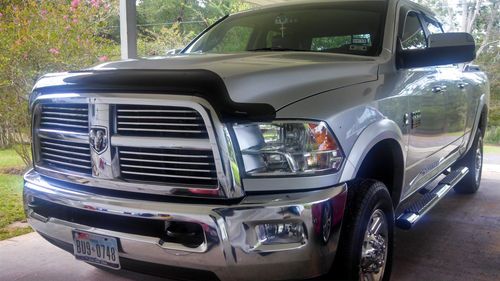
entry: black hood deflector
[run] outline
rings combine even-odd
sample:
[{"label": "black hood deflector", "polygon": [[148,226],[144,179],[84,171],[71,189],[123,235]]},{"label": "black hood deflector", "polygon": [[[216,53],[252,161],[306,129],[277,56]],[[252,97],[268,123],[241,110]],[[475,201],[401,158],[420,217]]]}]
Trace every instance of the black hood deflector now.
[{"label": "black hood deflector", "polygon": [[67,93],[107,93],[151,94],[152,93],[196,96],[207,100],[215,110],[222,122],[239,122],[243,121],[264,122],[271,121],[275,118],[276,110],[270,104],[240,103],[234,102],[230,97],[225,84],[221,77],[215,73],[207,70],[128,70],[93,70],[63,73],[55,75],[48,75],[41,78],[35,86],[34,91],[40,94]]}]

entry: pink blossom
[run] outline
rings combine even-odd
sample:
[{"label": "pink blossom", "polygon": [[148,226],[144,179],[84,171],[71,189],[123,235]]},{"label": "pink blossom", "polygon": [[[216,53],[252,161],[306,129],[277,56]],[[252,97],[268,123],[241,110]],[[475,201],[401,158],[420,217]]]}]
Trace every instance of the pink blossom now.
[{"label": "pink blossom", "polygon": [[80,0],[72,0],[71,3],[71,7],[75,9],[79,6],[80,2]]},{"label": "pink blossom", "polygon": [[101,4],[100,1],[101,0],[90,0],[91,3],[94,8],[99,8],[100,4]]},{"label": "pink blossom", "polygon": [[99,57],[98,60],[101,62],[105,62],[109,60],[109,58],[108,57],[104,55],[104,56]]},{"label": "pink blossom", "polygon": [[46,16],[48,13],[48,11],[44,9],[44,10],[41,11],[41,15],[44,16]]},{"label": "pink blossom", "polygon": [[78,19],[76,18],[74,18],[73,21],[73,23],[78,23]]},{"label": "pink blossom", "polygon": [[71,28],[70,24],[69,26],[68,24],[65,28],[66,31],[69,31]]},{"label": "pink blossom", "polygon": [[2,15],[4,14],[0,13],[0,18],[4,16]]},{"label": "pink blossom", "polygon": [[59,49],[55,48],[51,48],[50,47],[49,52],[54,55],[58,55],[60,53]]},{"label": "pink blossom", "polygon": [[69,19],[68,18],[68,15],[64,15],[63,18],[65,20]]}]

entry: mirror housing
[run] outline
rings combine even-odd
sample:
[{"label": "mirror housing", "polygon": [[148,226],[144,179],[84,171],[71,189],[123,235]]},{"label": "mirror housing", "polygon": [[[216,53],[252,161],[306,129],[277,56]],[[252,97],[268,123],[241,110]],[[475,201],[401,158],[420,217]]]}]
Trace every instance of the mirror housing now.
[{"label": "mirror housing", "polygon": [[433,66],[435,66],[469,62],[475,59],[475,42],[473,37],[468,33],[440,33],[438,34],[430,34],[428,40],[428,47],[424,49],[406,50],[399,50],[397,57],[397,64],[398,68],[403,69]]},{"label": "mirror housing", "polygon": [[179,48],[180,49],[173,49],[166,51],[166,55],[168,56],[180,54],[183,49]]}]

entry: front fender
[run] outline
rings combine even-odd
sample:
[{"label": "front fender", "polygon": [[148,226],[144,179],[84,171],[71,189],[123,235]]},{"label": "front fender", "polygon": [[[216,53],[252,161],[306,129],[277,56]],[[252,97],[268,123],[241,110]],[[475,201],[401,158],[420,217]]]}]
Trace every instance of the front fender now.
[{"label": "front fender", "polygon": [[341,175],[340,182],[346,182],[355,179],[364,159],[370,150],[378,143],[384,140],[394,140],[400,145],[405,163],[406,163],[406,149],[403,149],[405,146],[403,139],[403,134],[400,128],[394,121],[387,119],[382,119],[367,126],[359,136],[354,144],[348,157],[344,168]]}]

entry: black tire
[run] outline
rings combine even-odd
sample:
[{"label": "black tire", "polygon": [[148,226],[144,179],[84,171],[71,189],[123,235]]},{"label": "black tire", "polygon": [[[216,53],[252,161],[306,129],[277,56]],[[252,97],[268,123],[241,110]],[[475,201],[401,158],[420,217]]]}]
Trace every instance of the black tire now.
[{"label": "black tire", "polygon": [[470,149],[464,157],[457,163],[456,167],[466,167],[469,169],[469,173],[454,187],[455,192],[462,194],[472,194],[477,192],[480,186],[482,174],[483,162],[483,136],[481,130],[478,129],[475,136],[474,141]]},{"label": "black tire", "polygon": [[[347,207],[345,213],[340,239],[334,266],[333,266],[330,278],[337,280],[360,280],[363,244],[368,245],[366,241],[367,228],[374,221],[372,217],[375,213],[379,214],[379,218],[385,218],[387,232],[383,238],[387,242],[384,246],[386,257],[378,280],[389,280],[391,275],[393,244],[394,218],[394,212],[391,198],[387,189],[383,183],[373,180],[358,180],[349,185],[348,200]],[[364,268],[367,269],[366,262],[368,259],[364,258]]]}]

